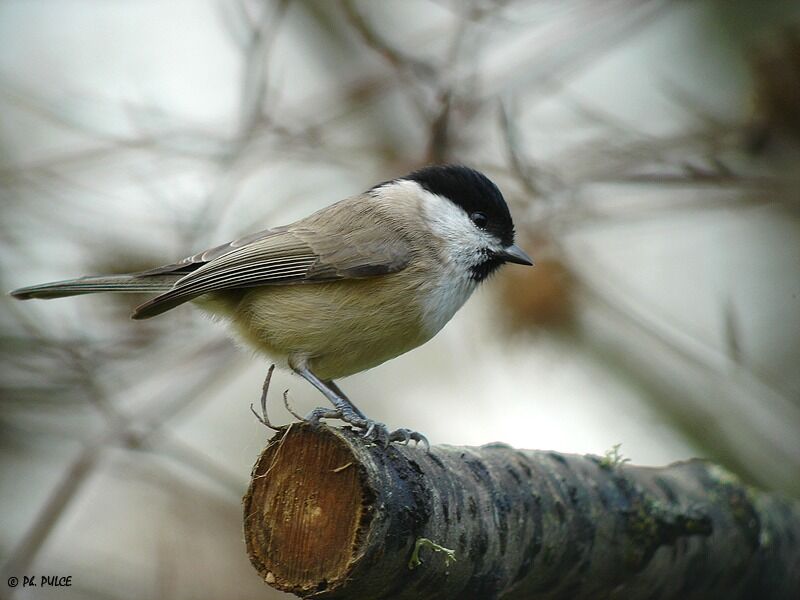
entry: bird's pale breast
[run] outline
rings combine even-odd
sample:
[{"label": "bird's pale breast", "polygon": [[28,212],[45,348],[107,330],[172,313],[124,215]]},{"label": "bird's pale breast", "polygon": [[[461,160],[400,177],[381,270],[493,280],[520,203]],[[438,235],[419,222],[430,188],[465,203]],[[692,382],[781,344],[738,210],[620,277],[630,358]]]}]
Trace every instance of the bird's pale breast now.
[{"label": "bird's pale breast", "polygon": [[427,331],[422,322],[422,309],[413,290],[408,289],[410,271],[368,279],[309,284],[265,286],[245,292],[230,316],[234,327],[245,342],[275,359],[282,361],[289,357],[306,359],[311,370],[321,379],[335,379],[368,369],[410,350],[427,341],[435,332]]}]

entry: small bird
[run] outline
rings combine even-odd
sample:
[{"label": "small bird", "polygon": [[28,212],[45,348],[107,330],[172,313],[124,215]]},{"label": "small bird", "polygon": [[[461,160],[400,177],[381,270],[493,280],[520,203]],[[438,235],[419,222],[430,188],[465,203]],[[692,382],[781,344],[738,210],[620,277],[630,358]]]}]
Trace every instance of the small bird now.
[{"label": "small bird", "polygon": [[385,445],[391,442],[427,441],[421,434],[404,428],[389,432],[385,425],[366,417],[341,391],[334,380],[375,367],[428,341],[451,319],[480,283],[506,262],[533,266],[531,258],[514,243],[514,225],[507,205],[499,189],[482,173],[462,165],[437,165],[376,185],[364,193],[344,199],[289,225],[266,229],[169,264],[138,273],[93,276],[26,287],[10,292],[16,299],[53,298],[101,292],[151,292],[159,294],[134,309],[132,319],[149,319],[190,301],[208,313],[227,321],[241,340],[306,379],[328,399],[336,409],[315,408],[305,419],[315,425],[323,418],[340,418],[366,437]]}]

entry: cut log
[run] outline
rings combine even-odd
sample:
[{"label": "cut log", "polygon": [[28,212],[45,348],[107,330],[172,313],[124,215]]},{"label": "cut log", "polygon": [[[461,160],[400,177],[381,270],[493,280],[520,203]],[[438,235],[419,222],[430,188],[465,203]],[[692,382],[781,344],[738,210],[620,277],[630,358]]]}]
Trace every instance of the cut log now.
[{"label": "cut log", "polygon": [[800,598],[800,507],[796,502],[749,488],[728,472],[708,462],[693,460],[659,468],[619,465],[599,457],[513,449],[505,444],[472,447],[433,446],[430,450],[392,445],[387,449],[368,444],[349,430],[294,424],[279,431],[257,461],[244,502],[244,532],[249,557],[262,578],[273,587],[308,598],[466,600],[557,598]]}]

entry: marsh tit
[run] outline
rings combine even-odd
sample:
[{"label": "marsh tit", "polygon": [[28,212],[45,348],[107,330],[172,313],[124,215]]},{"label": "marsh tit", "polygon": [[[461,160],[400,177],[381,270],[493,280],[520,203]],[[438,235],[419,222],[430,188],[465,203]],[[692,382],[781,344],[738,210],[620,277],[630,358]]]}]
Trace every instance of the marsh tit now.
[{"label": "marsh tit", "polygon": [[375,367],[428,341],[448,322],[481,282],[506,262],[532,266],[533,262],[514,242],[514,224],[500,190],[483,174],[462,165],[424,167],[403,177],[379,184],[366,192],[338,202],[292,224],[261,231],[152,270],[122,275],[92,276],[17,289],[10,294],[19,299],[52,298],[99,292],[151,292],[159,294],[134,310],[132,319],[149,319],[189,301],[206,311],[227,321],[241,339],[276,362],[286,366],[315,386],[336,409],[317,408],[306,419],[317,424],[321,418],[340,418],[365,436],[382,442],[424,440],[422,435],[403,428],[390,433],[383,424],[367,418],[340,390],[334,380]]}]

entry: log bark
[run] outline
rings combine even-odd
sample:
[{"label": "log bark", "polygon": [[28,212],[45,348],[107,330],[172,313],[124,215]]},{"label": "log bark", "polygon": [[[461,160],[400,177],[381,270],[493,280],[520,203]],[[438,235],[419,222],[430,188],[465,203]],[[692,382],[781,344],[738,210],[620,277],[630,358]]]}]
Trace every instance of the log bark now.
[{"label": "log bark", "polygon": [[[751,598],[800,599],[800,505],[796,502],[749,488],[728,472],[708,462],[693,460],[658,468],[611,464],[598,457],[514,449],[502,444],[474,447],[433,446],[429,451],[392,445],[387,449],[367,444],[348,430],[294,424],[277,432],[255,464],[250,487],[244,498],[244,533],[250,560],[263,579],[273,587],[305,598],[467,600],[554,598]],[[422,563],[410,561],[415,552]]]}]

